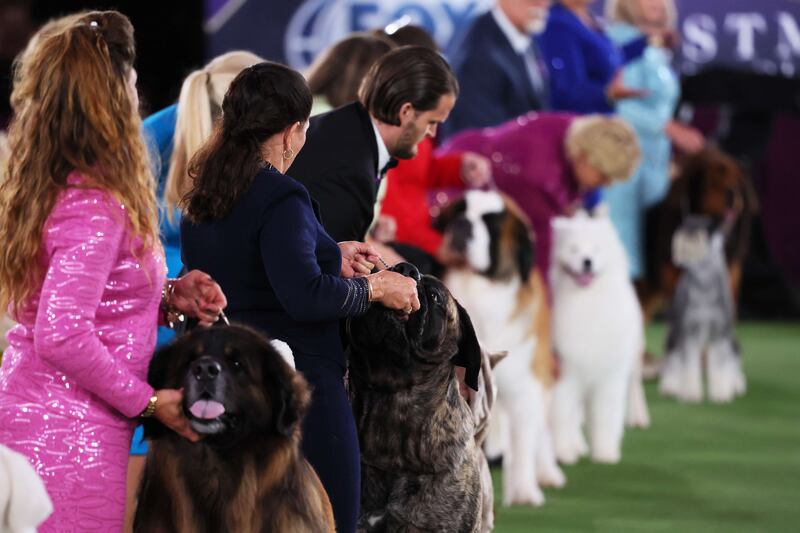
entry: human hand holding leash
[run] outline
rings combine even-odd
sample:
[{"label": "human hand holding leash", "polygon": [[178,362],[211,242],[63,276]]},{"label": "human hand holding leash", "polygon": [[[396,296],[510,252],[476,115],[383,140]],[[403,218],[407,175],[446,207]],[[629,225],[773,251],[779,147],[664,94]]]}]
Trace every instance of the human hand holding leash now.
[{"label": "human hand holding leash", "polygon": [[161,389],[154,392],[157,399],[153,416],[166,426],[174,431],[181,436],[193,442],[199,442],[200,436],[190,427],[189,421],[183,412],[183,394],[182,390],[170,389]]},{"label": "human hand holding leash", "polygon": [[415,280],[411,278],[398,273],[387,270],[366,276],[370,287],[370,301],[375,301],[391,309],[402,311],[407,314],[415,312],[419,310],[420,306],[417,290],[417,284]]},{"label": "human hand holding leash", "polygon": [[379,259],[379,255],[371,244],[355,241],[346,241],[338,243],[342,257],[342,263],[341,276],[345,278],[362,277],[370,274],[375,265]]},{"label": "human hand holding leash", "polygon": [[201,326],[207,327],[213,325],[219,318],[221,312],[227,305],[227,300],[220,286],[207,274],[198,270],[193,270],[173,281],[168,304],[186,315],[197,318]]}]

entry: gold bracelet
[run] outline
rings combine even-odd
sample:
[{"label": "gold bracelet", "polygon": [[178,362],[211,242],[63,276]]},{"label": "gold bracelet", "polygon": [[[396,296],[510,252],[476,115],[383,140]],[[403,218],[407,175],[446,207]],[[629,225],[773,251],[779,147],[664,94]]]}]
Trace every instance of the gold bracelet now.
[{"label": "gold bracelet", "polygon": [[162,288],[161,306],[164,311],[170,308],[170,301],[173,295],[175,287],[175,279],[167,279],[165,283]]},{"label": "gold bracelet", "polygon": [[174,329],[176,324],[184,321],[185,317],[181,312],[170,303],[174,293],[177,280],[168,278],[162,289],[162,295],[160,308],[163,313],[164,320],[168,327]]},{"label": "gold bracelet", "polygon": [[155,411],[158,398],[155,394],[151,396],[146,407],[139,416],[142,418],[148,418],[152,416]]},{"label": "gold bracelet", "polygon": [[371,282],[369,278],[369,277],[366,278],[368,289],[368,301],[371,302],[373,301],[373,291]]}]

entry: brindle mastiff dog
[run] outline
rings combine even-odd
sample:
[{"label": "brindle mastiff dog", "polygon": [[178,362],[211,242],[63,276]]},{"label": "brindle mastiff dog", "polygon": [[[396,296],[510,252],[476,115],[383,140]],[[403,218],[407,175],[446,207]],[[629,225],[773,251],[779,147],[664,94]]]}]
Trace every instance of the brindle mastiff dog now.
[{"label": "brindle mastiff dog", "polygon": [[362,481],[361,512],[357,529],[362,532],[475,532],[479,530],[482,504],[479,452],[475,442],[475,423],[469,407],[460,395],[455,366],[465,366],[465,382],[476,391],[481,362],[481,352],[470,318],[440,281],[430,276],[421,277],[416,268],[406,262],[392,268],[417,280],[421,309],[408,317],[376,304],[364,315],[349,321],[350,353],[349,389],[361,447]]}]

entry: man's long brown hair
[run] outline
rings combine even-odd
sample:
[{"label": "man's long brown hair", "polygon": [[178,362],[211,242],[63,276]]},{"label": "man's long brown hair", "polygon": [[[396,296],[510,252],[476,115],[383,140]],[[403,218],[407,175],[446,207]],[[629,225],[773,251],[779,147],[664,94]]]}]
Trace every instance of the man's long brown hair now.
[{"label": "man's long brown hair", "polygon": [[158,227],[153,180],[141,134],[141,121],[128,88],[128,81],[135,58],[133,28],[126,17],[115,11],[81,13],[52,21],[35,34],[28,46],[15,61],[11,102],[15,113],[9,131],[10,156],[6,174],[0,185],[0,305],[3,309],[11,302],[15,315],[41,281],[44,273],[39,261],[43,228],[60,192],[66,189],[69,172],[77,171],[84,177],[84,186],[107,190],[126,208],[132,233],[142,238],[145,248],[156,244]]}]

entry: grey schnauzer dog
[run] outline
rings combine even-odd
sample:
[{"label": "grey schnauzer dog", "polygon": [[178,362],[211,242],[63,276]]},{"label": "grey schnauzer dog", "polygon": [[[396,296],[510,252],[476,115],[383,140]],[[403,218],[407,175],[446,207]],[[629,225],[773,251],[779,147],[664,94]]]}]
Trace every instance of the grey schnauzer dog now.
[{"label": "grey schnauzer dog", "polygon": [[742,368],[738,344],[734,335],[735,315],[724,252],[725,225],[714,230],[710,218],[697,216],[688,216],[673,238],[673,260],[683,269],[670,310],[666,360],[660,377],[660,393],[688,402],[699,402],[703,400],[703,359],[705,363],[708,397],[713,402],[720,403],[729,402],[746,391],[746,383]]},{"label": "grey schnauzer dog", "polygon": [[482,494],[480,451],[475,441],[476,427],[472,411],[460,393],[455,366],[465,366],[465,383],[477,391],[482,360],[480,346],[468,315],[439,280],[430,276],[421,276],[413,265],[402,263],[392,269],[416,279],[421,309],[409,317],[374,304],[367,313],[348,322],[350,362],[348,383],[361,449],[362,482],[361,513],[357,526],[359,532],[478,532],[481,526]]}]

